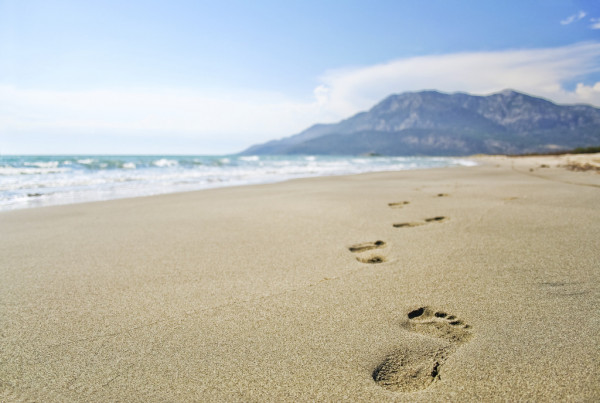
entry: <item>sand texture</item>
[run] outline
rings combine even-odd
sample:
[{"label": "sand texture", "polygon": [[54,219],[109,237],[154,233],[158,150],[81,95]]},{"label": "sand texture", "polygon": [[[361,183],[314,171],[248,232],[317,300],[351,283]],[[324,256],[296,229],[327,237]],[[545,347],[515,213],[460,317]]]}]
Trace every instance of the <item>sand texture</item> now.
[{"label": "sand texture", "polygon": [[479,157],[480,166],[296,180],[282,183],[24,210],[0,213],[0,401],[52,402],[278,401],[600,401],[600,175],[593,170],[573,171],[548,158]]}]

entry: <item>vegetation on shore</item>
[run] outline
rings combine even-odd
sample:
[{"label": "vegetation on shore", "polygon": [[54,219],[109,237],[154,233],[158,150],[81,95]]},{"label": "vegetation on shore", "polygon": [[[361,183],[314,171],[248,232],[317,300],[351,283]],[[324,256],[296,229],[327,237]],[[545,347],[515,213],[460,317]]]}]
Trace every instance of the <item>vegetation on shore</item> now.
[{"label": "vegetation on shore", "polygon": [[550,152],[536,153],[512,154],[508,156],[515,157],[538,156],[554,156],[572,154],[585,154],[600,153],[600,146],[593,146],[589,147],[579,147],[574,149],[568,150],[562,150]]}]

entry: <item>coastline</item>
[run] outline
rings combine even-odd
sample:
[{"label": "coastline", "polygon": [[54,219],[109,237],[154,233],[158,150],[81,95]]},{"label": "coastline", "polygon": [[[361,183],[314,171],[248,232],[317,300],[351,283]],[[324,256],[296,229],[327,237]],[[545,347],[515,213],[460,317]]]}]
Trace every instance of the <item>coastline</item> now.
[{"label": "coastline", "polygon": [[[0,213],[1,321],[3,348],[0,354],[0,400],[84,401],[95,400],[325,401],[538,400],[597,400],[600,396],[598,321],[600,295],[597,241],[600,237],[599,175],[594,172],[575,172],[535,158],[481,157],[477,166],[296,179],[279,183],[214,189],[137,198],[9,211]],[[408,362],[420,381],[408,385],[398,362]],[[437,364],[435,377],[422,375],[431,364]]]},{"label": "coastline", "polygon": [[141,155],[135,156],[113,155],[72,155],[20,156],[15,155],[0,157],[0,211],[29,208],[165,194],[233,186],[273,183],[306,177],[349,175],[361,173],[452,166],[473,163],[464,159],[447,157],[397,157],[335,156],[253,156],[231,155],[196,156],[192,155]]}]

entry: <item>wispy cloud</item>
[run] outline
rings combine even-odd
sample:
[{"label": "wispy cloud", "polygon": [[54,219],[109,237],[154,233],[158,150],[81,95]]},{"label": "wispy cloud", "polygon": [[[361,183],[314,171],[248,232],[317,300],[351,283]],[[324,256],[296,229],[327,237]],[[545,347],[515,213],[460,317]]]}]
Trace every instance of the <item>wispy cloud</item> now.
[{"label": "wispy cloud", "polygon": [[582,11],[580,11],[576,14],[572,15],[561,21],[560,20],[560,24],[564,25],[568,25],[574,22],[578,21],[582,19],[587,15],[586,12]]},{"label": "wispy cloud", "polygon": [[[217,94],[196,90],[127,89],[95,91],[58,91],[23,89],[7,83],[0,85],[0,133],[6,133],[14,139],[26,133],[47,133],[49,143],[55,133],[69,133],[77,137],[110,135],[179,137],[194,139],[195,143],[210,144],[219,139],[236,146],[228,150],[210,150],[216,152],[237,151],[250,144],[293,134],[317,122],[334,122],[371,107],[385,97],[393,93],[431,89],[449,92],[461,91],[476,94],[487,94],[509,88],[544,97],[560,103],[589,103],[600,107],[600,83],[585,81],[586,74],[600,72],[600,42],[587,42],[556,48],[457,53],[406,58],[364,67],[334,70],[324,73],[318,86],[302,100],[284,94],[260,91],[223,90]],[[567,89],[567,82],[576,88]]]},{"label": "wispy cloud", "polygon": [[590,21],[592,22],[591,29],[600,29],[600,18],[591,18]]},{"label": "wispy cloud", "polygon": [[600,105],[600,97],[595,96],[583,98],[581,94],[565,89],[565,83],[579,80],[587,74],[600,71],[600,43],[593,42],[555,48],[512,50],[493,52],[476,52],[427,56],[395,60],[390,62],[356,69],[331,71],[322,78],[324,83],[320,90],[321,98],[327,93],[327,102],[320,101],[330,109],[343,116],[367,108],[391,93],[429,89],[436,89],[448,92],[462,91],[477,94],[487,94],[507,88],[510,88],[549,98],[558,102],[587,102]]},{"label": "wispy cloud", "polygon": [[83,91],[55,91],[22,89],[8,85],[0,85],[0,104],[7,106],[0,114],[0,132],[8,133],[27,132],[70,133],[83,136],[101,133],[123,133],[129,136],[174,135],[206,140],[207,145],[215,139],[228,138],[230,143],[245,144],[252,138],[270,138],[287,134],[292,130],[299,130],[314,122],[315,118],[327,120],[332,118],[319,105],[318,100],[308,101],[297,101],[276,93],[244,91],[217,93],[208,93],[200,91],[168,90],[160,89]]}]

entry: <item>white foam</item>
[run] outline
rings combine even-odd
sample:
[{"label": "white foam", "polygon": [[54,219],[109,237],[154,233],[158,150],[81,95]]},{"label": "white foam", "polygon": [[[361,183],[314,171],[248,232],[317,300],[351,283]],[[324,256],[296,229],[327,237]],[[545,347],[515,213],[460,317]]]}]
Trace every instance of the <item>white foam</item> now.
[{"label": "white foam", "polygon": [[153,165],[157,167],[171,167],[176,166],[178,165],[178,161],[170,159],[164,159],[164,158],[152,162],[152,166]]},{"label": "white foam", "polygon": [[[292,156],[288,157],[267,156],[222,157],[187,157],[180,159],[168,156],[145,157],[141,156],[92,158],[87,156],[79,156],[40,162],[39,157],[7,159],[0,168],[0,210],[89,201],[105,200],[211,188],[215,187],[277,182],[300,177],[342,175],[376,171],[395,171],[407,169],[452,166],[472,166],[477,164],[472,161],[458,158],[371,157]],[[70,167],[65,166],[67,161],[78,161]],[[43,197],[27,197],[28,194],[43,194]]]},{"label": "white foam", "polygon": [[13,175],[40,175],[58,173],[65,172],[69,170],[66,168],[35,168],[13,167],[2,167],[0,170],[0,175],[7,175],[5,176]]},{"label": "white foam", "polygon": [[239,157],[239,161],[240,160],[248,162],[253,162],[261,160],[259,156],[241,156],[243,157]]},{"label": "white foam", "polygon": [[477,166],[478,164],[477,162],[470,160],[469,160],[460,159],[451,161],[461,166],[470,167]]},{"label": "white foam", "polygon": [[29,166],[34,166],[39,168],[48,169],[57,168],[59,164],[59,161],[50,161],[46,162],[25,162],[24,165]]}]

